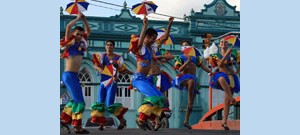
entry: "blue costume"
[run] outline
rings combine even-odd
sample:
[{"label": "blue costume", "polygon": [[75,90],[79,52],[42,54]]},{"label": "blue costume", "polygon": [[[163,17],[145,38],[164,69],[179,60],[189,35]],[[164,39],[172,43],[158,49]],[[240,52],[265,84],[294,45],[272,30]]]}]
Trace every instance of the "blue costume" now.
[{"label": "blue costume", "polygon": [[[133,87],[137,88],[139,92],[140,92],[146,96],[147,97],[143,100],[142,105],[139,109],[138,112],[140,112],[139,119],[144,121],[148,119],[149,118],[150,120],[154,120],[156,116],[160,116],[162,111],[162,107],[164,106],[165,97],[162,94],[153,84],[153,82],[151,82],[147,79],[146,75],[136,72],[138,73],[133,74],[132,79],[132,83]],[[145,45],[143,45],[139,50],[139,51],[135,53],[137,58],[137,61],[144,60],[148,60],[148,62],[142,63],[140,63],[142,67],[145,67],[150,66],[152,59],[153,59],[152,54],[152,50],[150,47],[149,51]]]},{"label": "blue costume", "polygon": [[[181,86],[181,84],[182,82],[188,80],[193,79],[195,83],[194,88],[194,93],[199,94],[199,93],[198,89],[199,90],[197,82],[197,79],[195,75],[189,74],[178,74],[174,80],[173,81],[173,86],[179,89],[179,90],[183,90],[185,88]],[[188,57],[182,54],[178,57],[179,56],[175,57],[175,64],[174,69],[177,69],[178,70],[181,65],[182,67],[183,63],[185,63],[188,59]],[[200,57],[196,57],[192,56],[191,58],[191,62],[198,66],[199,67],[203,62],[202,58],[199,56]]]},{"label": "blue costume", "polygon": [[[148,79],[162,94],[166,91],[170,89],[172,86],[172,79],[168,73],[160,69],[161,71],[161,73],[159,74],[154,74],[148,75]],[[154,44],[153,46],[152,44],[152,49],[155,53],[156,56],[163,56],[168,55],[169,51],[168,53],[165,49],[160,49],[159,50],[158,45]],[[169,102],[166,97],[166,99],[163,108],[169,110]],[[161,62],[163,61],[156,59],[154,59],[155,64],[160,67],[162,63]]]},{"label": "blue costume", "polygon": [[[237,93],[240,91],[240,83],[237,75],[229,75],[223,72],[221,72],[218,70],[216,70],[216,71],[212,76],[210,80],[210,86],[213,88],[219,89],[223,90],[218,81],[218,80],[220,77],[224,77],[224,78],[229,85],[232,92]],[[231,68],[229,67],[236,63],[232,60],[236,60],[239,65],[239,56],[237,55],[228,55],[224,62],[226,67]],[[211,56],[210,56],[212,60],[211,59],[210,64],[214,67],[218,66],[217,65],[216,63],[224,57],[219,53],[215,54],[211,54]]]},{"label": "blue costume", "polygon": [[107,110],[109,113],[113,114],[120,120],[122,120],[124,115],[128,110],[128,108],[123,107],[121,103],[114,103],[115,97],[117,90],[117,82],[115,79],[117,76],[116,70],[118,69],[119,72],[123,72],[126,68],[123,58],[119,55],[115,54],[112,60],[109,60],[109,59],[106,53],[104,54],[98,55],[100,54],[95,54],[97,59],[99,60],[101,65],[104,69],[103,70],[99,75],[101,75],[101,81],[99,89],[98,97],[97,102],[92,105],[91,107],[93,111],[92,110],[91,115],[92,119],[91,122],[96,123],[102,123],[102,124],[106,122],[106,120],[104,116],[104,112]]},{"label": "blue costume", "polygon": [[[77,127],[81,127],[82,120],[82,116],[85,109],[85,104],[82,92],[82,90],[78,76],[78,73],[76,72],[65,71],[62,75],[62,80],[65,85],[66,85],[68,92],[71,96],[72,100],[66,105],[60,117],[60,119],[65,121],[68,124],[72,124],[72,126]],[[79,55],[83,55],[83,54],[87,47],[86,37],[86,33],[83,37],[83,39],[79,42],[75,42],[75,38],[73,35],[68,42],[64,42],[64,40],[61,41],[61,47],[63,47],[68,44],[72,45],[67,48],[64,48],[63,58],[65,58]]]}]

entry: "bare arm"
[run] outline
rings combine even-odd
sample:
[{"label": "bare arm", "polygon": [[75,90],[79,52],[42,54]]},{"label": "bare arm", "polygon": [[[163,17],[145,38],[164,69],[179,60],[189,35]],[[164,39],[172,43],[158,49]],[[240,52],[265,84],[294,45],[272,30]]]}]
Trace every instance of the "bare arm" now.
[{"label": "bare arm", "polygon": [[84,15],[81,16],[83,17],[81,17],[84,24],[85,29],[86,31],[85,32],[88,38],[88,36],[89,36],[91,31],[90,28],[90,27]]},{"label": "bare arm", "polygon": [[239,74],[240,72],[240,64],[238,64],[238,67],[236,72],[234,73]]},{"label": "bare arm", "polygon": [[174,59],[174,56],[172,55],[161,55],[157,56],[153,55],[153,58],[156,59],[166,59],[171,60],[169,59]]},{"label": "bare arm", "polygon": [[71,29],[81,17],[83,15],[81,14],[77,14],[77,17],[73,20],[68,23],[66,27],[65,36],[65,41],[67,41],[71,36]]},{"label": "bare arm", "polygon": [[219,61],[218,61],[217,65],[218,63],[218,67],[219,66],[223,65],[229,54],[230,54],[232,50],[230,47],[226,52],[224,57]]},{"label": "bare arm", "polygon": [[127,74],[132,75],[134,73],[132,72],[126,68],[127,69],[125,69],[121,72],[119,73],[123,74]]},{"label": "bare arm", "polygon": [[188,59],[184,64],[179,67],[179,71],[181,72],[185,69],[186,65],[190,63],[191,62],[191,58],[189,56]]},{"label": "bare arm", "polygon": [[207,67],[203,65],[203,62],[200,66],[202,69],[208,73],[212,73],[212,71]]},{"label": "bare arm", "polygon": [[94,69],[95,69],[100,72],[104,71],[103,70],[102,67],[98,66],[95,64],[94,65]]},{"label": "bare arm", "polygon": [[143,25],[142,29],[138,43],[137,47],[138,45],[138,48],[141,48],[142,47],[145,36],[145,34],[148,24],[148,20],[145,15],[143,21]]},{"label": "bare arm", "polygon": [[159,41],[159,45],[163,44],[168,38],[170,34],[171,26],[173,22],[174,18],[172,17],[169,18],[169,23],[166,31],[165,32],[165,33],[161,39]]},{"label": "bare arm", "polygon": [[188,63],[184,63],[183,65],[179,67],[179,71],[182,72],[185,68],[187,64]]}]

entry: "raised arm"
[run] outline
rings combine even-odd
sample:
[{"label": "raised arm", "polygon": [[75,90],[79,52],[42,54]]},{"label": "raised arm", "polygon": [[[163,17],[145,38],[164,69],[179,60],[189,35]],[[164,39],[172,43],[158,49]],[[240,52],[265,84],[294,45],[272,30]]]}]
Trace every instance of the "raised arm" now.
[{"label": "raised arm", "polygon": [[173,22],[174,18],[172,17],[169,18],[169,23],[166,31],[165,32],[165,33],[159,41],[159,45],[163,44],[168,38],[170,34],[171,26]]},{"label": "raised arm", "polygon": [[76,18],[68,23],[66,27],[65,36],[65,41],[67,41],[71,36],[71,29],[82,16],[82,14],[78,13]]},{"label": "raised arm", "polygon": [[84,24],[85,32],[88,38],[89,34],[90,36],[90,31],[91,33],[90,27],[86,19],[85,14],[84,16],[81,12],[82,16],[83,17],[81,17]]},{"label": "raised arm", "polygon": [[148,24],[148,20],[145,15],[143,21],[143,25],[142,29],[138,43],[137,47],[138,45],[138,48],[141,48],[142,47],[145,36],[145,34]]}]

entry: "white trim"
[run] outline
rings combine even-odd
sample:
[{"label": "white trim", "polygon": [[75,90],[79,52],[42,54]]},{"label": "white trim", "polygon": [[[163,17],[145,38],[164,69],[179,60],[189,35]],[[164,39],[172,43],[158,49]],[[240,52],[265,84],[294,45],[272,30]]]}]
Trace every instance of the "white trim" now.
[{"label": "white trim", "polygon": [[[84,99],[85,102],[87,103],[86,101],[88,100],[86,99],[87,97],[90,102],[89,104],[86,104],[85,108],[88,109],[90,109],[90,107],[94,102],[94,87],[92,86],[83,86],[82,88],[82,92]],[[83,72],[81,71],[84,70],[86,71],[86,74],[82,74],[85,75],[87,74],[87,78],[86,76],[84,76],[81,78],[79,78],[81,84],[82,83],[91,83],[93,82],[91,73],[90,72],[88,69],[88,68],[85,67],[81,68],[81,69],[78,75]],[[85,96],[85,88],[90,88],[90,96],[86,97],[88,96]],[[85,79],[90,78],[90,81],[84,80],[86,81],[82,81],[80,80],[84,77]]]}]

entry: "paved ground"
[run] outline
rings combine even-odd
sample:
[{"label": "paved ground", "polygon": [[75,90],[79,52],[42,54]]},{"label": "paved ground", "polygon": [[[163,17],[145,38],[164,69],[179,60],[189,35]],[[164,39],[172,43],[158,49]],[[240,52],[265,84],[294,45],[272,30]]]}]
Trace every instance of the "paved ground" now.
[{"label": "paved ground", "polygon": [[[88,135],[117,135],[121,134],[136,135],[175,135],[240,135],[240,131],[238,130],[233,131],[215,130],[197,130],[179,129],[174,129],[176,128],[170,129],[161,129],[158,131],[148,131],[150,130],[144,131],[140,129],[132,128],[130,128],[121,130],[113,129],[104,129],[104,131],[100,131],[96,128],[87,128],[90,132],[90,134]],[[66,134],[68,133],[64,130],[62,128],[60,132],[61,134],[62,135],[75,135],[75,132],[74,134],[73,129],[71,129],[71,134]]]}]

